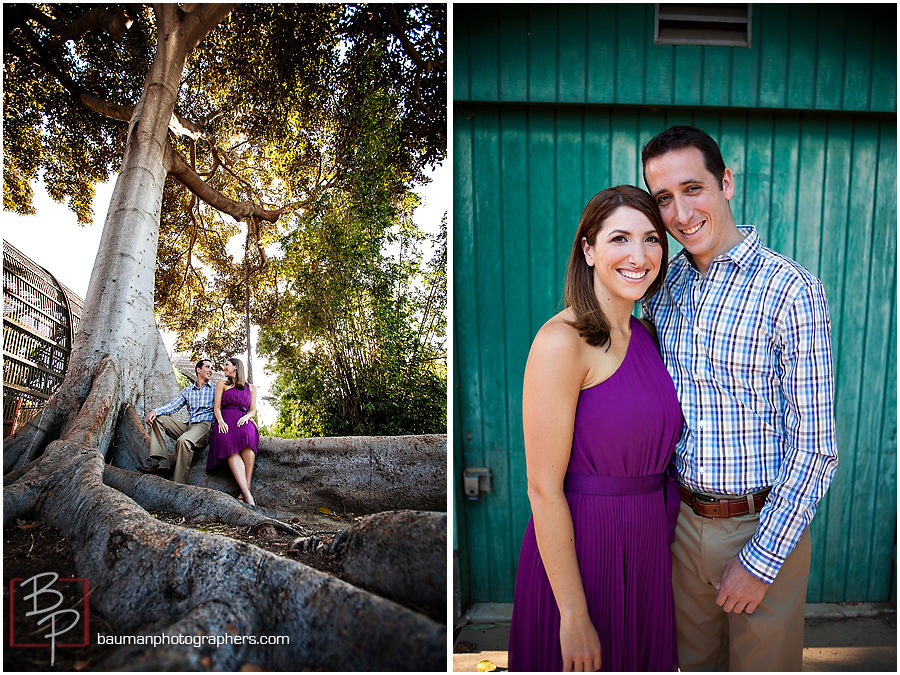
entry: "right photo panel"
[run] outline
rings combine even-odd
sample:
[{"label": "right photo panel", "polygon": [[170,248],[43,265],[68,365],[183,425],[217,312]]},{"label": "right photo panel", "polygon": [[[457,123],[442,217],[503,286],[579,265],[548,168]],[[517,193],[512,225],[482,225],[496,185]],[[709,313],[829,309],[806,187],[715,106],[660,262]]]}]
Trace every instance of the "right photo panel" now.
[{"label": "right photo panel", "polygon": [[837,4],[455,4],[452,9],[453,303],[452,435],[454,671],[895,670],[896,664],[897,30],[896,4]]}]

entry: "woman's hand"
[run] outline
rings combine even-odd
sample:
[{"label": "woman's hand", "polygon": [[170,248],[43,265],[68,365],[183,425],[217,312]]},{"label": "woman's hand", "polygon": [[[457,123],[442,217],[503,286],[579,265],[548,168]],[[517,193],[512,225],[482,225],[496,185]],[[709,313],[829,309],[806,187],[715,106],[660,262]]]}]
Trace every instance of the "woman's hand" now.
[{"label": "woman's hand", "polygon": [[222,420],[223,421],[219,421],[218,426],[219,432],[220,434],[224,434],[228,433],[229,429],[228,425]]},{"label": "woman's hand", "polygon": [[576,617],[561,616],[560,633],[560,640],[564,672],[593,672],[599,670],[601,666],[601,647],[597,633],[586,611],[583,615]]},{"label": "woman's hand", "polygon": [[247,423],[250,419],[251,415],[247,414],[243,416],[236,423],[238,427],[240,427]]}]

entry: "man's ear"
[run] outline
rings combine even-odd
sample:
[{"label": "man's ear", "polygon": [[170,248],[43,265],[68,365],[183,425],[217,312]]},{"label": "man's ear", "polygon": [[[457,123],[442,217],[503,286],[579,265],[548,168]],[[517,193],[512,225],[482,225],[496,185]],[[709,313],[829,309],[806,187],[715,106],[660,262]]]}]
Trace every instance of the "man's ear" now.
[{"label": "man's ear", "polygon": [[723,175],[722,182],[722,188],[725,193],[726,200],[730,200],[733,196],[734,192],[734,182],[732,173],[730,169],[726,168]]}]

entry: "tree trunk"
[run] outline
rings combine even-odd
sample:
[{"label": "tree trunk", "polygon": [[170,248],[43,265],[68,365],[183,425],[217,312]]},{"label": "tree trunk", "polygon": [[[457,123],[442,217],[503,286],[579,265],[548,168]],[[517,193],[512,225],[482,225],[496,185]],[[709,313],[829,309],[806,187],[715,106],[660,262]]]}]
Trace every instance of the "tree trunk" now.
[{"label": "tree trunk", "polygon": [[138,458],[146,455],[146,436],[140,420],[150,408],[170,399],[177,386],[156,326],[153,308],[154,276],[163,184],[172,158],[167,156],[167,129],[172,116],[186,57],[204,35],[228,14],[230,5],[155,4],[158,33],[157,52],[129,126],[125,153],[108,212],[85,303],[85,311],[62,389],[45,405],[45,413],[4,446],[5,483],[4,523],[23,517],[40,520],[61,529],[72,549],[78,576],[90,580],[90,606],[128,634],[287,635],[290,645],[227,645],[216,647],[122,647],[101,667],[146,670],[240,669],[247,666],[270,670],[445,670],[446,636],[445,628],[421,615],[317,571],[246,544],[157,521],[143,507],[170,490],[231,518],[266,519],[250,507],[225,502],[195,487],[165,485],[153,476],[135,476],[105,465],[106,456]]}]

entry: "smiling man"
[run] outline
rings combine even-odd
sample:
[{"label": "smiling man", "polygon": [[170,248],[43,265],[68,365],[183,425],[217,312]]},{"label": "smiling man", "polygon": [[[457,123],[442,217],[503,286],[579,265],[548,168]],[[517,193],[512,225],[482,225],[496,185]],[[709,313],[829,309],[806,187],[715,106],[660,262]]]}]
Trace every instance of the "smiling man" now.
[{"label": "smiling man", "polygon": [[685,248],[670,260],[666,281],[658,293],[643,303],[645,316],[655,323],[664,360],[675,383],[685,423],[674,455],[682,502],[672,553],[679,658],[681,670],[800,671],[802,661],[803,619],[810,558],[809,524],[837,466],[833,412],[833,378],[828,307],[821,282],[798,263],[762,245],[755,227],[735,225],[729,202],[734,194],[734,179],[713,139],[699,128],[674,126],[650,140],[642,150],[645,184],[658,205],[668,232]]},{"label": "smiling man", "polygon": [[[214,399],[215,387],[211,380],[213,373],[212,365],[209,360],[203,359],[195,365],[196,382],[180,391],[174,400],[163,406],[150,411],[145,419],[150,428],[150,442],[148,463],[139,467],[139,471],[146,473],[167,474],[174,464],[172,480],[178,483],[187,483],[194,451],[208,444],[211,433],[211,425],[214,418]],[[188,410],[189,424],[170,417],[185,405]],[[168,455],[165,439],[165,434],[175,440],[175,458]],[[168,461],[168,471],[163,465],[163,461]]]}]

